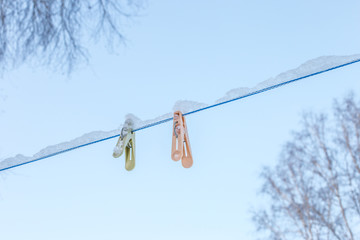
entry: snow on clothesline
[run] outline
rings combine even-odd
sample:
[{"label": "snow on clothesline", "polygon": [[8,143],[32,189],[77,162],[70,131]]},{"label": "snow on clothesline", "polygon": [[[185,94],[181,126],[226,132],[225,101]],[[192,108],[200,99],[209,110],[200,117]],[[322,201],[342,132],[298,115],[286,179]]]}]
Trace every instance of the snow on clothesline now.
[{"label": "snow on clothesline", "polygon": [[[229,91],[222,97],[215,101],[215,103],[220,103],[244,96],[253,92],[298,78],[329,69],[358,60],[360,59],[360,54],[355,55],[345,56],[323,56],[308,61],[296,68],[282,73],[273,78],[264,81],[251,88],[246,88],[242,87],[233,89]],[[6,169],[19,165],[38,160],[55,155],[59,153],[71,150],[94,142],[101,141],[115,137],[119,135],[122,127],[122,124],[119,128],[111,131],[94,131],[83,135],[70,141],[48,146],[32,156],[26,156],[19,154],[14,157],[7,158],[1,161],[0,162],[0,171]],[[174,112],[178,110],[186,113],[210,106],[208,104],[190,101],[177,101],[173,108]],[[125,118],[131,118],[134,123],[134,129],[140,128],[147,125],[172,117],[172,113],[170,112],[156,118],[143,121],[134,115],[129,113]]]}]

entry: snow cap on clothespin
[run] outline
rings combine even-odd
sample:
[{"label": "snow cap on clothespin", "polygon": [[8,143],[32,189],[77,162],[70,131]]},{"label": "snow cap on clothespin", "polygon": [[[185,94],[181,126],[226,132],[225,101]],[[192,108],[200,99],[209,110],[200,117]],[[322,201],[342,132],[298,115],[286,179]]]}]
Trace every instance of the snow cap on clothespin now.
[{"label": "snow cap on clothespin", "polygon": [[188,113],[197,109],[200,109],[208,106],[208,104],[203,103],[194,101],[184,100],[179,100],[174,104],[173,109],[174,112],[179,111],[181,111],[184,115],[184,113]]},{"label": "snow cap on clothespin", "polygon": [[183,116],[181,111],[177,111],[175,112],[174,113],[173,121],[172,138],[172,149],[171,158],[175,161],[179,161],[181,158],[182,166],[185,168],[189,168],[193,165],[193,161],[190,144],[187,128],[185,117]]},{"label": "snow cap on clothespin", "polygon": [[122,128],[119,139],[114,149],[113,154],[113,158],[117,158],[121,156],[125,149],[125,169],[129,171],[135,168],[135,134],[132,130],[134,129],[134,122],[132,118],[127,118]]}]

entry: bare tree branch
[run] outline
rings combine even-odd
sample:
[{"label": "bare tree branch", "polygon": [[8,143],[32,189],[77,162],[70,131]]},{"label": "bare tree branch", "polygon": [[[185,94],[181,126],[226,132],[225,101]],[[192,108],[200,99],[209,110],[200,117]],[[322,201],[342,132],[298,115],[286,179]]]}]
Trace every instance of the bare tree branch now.
[{"label": "bare tree branch", "polygon": [[254,221],[259,231],[266,233],[269,239],[292,239],[321,240],[325,239],[350,240],[359,239],[360,235],[359,227],[360,223],[360,141],[359,137],[360,129],[360,103],[355,102],[354,98],[351,94],[343,102],[334,104],[334,120],[330,120],[324,115],[308,114],[304,115],[303,129],[295,133],[293,140],[287,143],[284,148],[279,163],[273,170],[265,168],[262,175],[264,180],[262,193],[271,198],[269,208],[260,210],[254,214]]},{"label": "bare tree branch", "polygon": [[135,15],[142,5],[142,0],[85,0],[81,1],[75,0],[31,0],[27,1],[11,0],[0,0],[0,63],[4,70],[7,68],[17,66],[27,61],[35,61],[52,67],[70,72],[78,63],[87,59],[86,45],[88,44],[90,36],[96,36],[95,41],[104,38],[110,42],[115,41],[123,42],[124,37],[120,30],[123,22],[131,16]]}]

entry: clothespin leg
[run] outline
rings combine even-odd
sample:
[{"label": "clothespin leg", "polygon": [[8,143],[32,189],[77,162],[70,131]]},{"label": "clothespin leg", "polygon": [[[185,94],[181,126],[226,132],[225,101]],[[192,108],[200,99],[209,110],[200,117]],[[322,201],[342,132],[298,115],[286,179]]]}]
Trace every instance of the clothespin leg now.
[{"label": "clothespin leg", "polygon": [[133,170],[135,166],[135,133],[131,133],[132,136],[130,140],[129,141],[128,145],[126,146],[125,153],[125,169],[129,171]]},{"label": "clothespin leg", "polygon": [[181,112],[175,112],[174,115],[173,127],[172,140],[172,151],[171,158],[175,161],[179,161],[183,156],[183,148],[184,142],[183,144],[184,138],[184,131]]},{"label": "clothespin leg", "polygon": [[116,158],[120,157],[123,154],[124,150],[124,142],[122,138],[120,136],[118,140],[118,141],[114,149],[113,153],[113,157]]},{"label": "clothespin leg", "polygon": [[[190,168],[193,164],[193,160],[191,151],[190,146],[190,145],[187,140],[185,140],[184,149],[184,154],[182,158],[182,166],[185,168]],[[185,148],[186,145],[186,150]]]},{"label": "clothespin leg", "polygon": [[183,120],[185,129],[184,138],[184,143],[183,150],[184,154],[182,158],[182,166],[185,168],[189,168],[193,165],[193,161],[191,148],[188,133],[185,118]]}]

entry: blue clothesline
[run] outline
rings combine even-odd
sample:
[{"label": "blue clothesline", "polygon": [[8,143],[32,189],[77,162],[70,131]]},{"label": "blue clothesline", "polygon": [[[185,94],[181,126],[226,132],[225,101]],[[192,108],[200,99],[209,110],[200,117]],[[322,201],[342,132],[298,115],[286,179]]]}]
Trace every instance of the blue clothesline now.
[{"label": "blue clothesline", "polygon": [[[360,62],[360,59],[358,59],[353,61],[333,67],[313,73],[284,82],[252,92],[245,95],[228,100],[191,111],[183,114],[184,116],[192,114],[212,108],[225,104],[255,95],[277,88],[297,81],[327,72],[340,68],[359,62]],[[117,134],[112,136],[101,139],[84,144],[73,147],[66,149],[44,156],[34,159],[30,161],[14,165],[6,168],[0,169],[0,172],[6,170],[24,165],[48,158],[70,151],[107,140],[121,136]],[[165,119],[149,124],[143,126],[133,130],[133,132],[139,131],[158,125],[165,123],[174,119],[171,117],[166,119]]]}]

